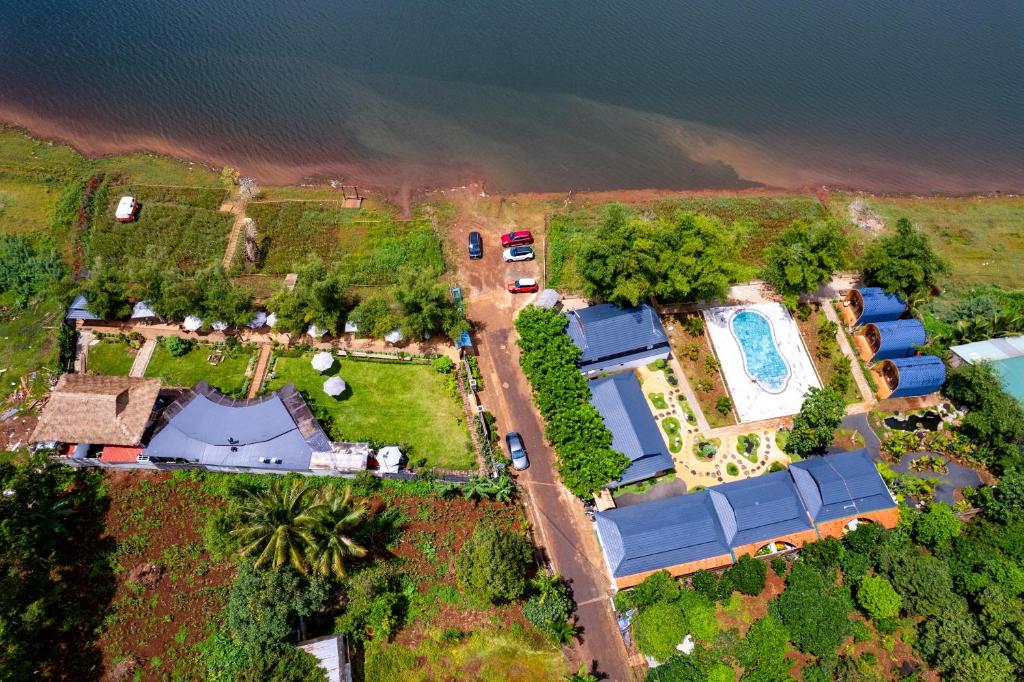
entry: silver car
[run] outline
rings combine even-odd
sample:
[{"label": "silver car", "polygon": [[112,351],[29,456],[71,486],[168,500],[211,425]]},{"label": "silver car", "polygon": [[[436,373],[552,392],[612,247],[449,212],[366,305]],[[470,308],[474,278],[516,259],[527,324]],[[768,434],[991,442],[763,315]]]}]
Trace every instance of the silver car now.
[{"label": "silver car", "polygon": [[513,467],[517,470],[524,470],[529,467],[529,460],[523,444],[521,436],[518,432],[509,432],[505,437]]}]

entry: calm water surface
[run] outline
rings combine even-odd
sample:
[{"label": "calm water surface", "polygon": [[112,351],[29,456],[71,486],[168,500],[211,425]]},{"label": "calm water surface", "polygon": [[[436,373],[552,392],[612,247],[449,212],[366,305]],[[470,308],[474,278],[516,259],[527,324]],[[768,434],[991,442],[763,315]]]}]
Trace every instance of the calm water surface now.
[{"label": "calm water surface", "polygon": [[504,0],[475,2],[367,0],[4,0],[0,5],[0,117],[73,141],[88,152],[145,148],[235,165],[273,182],[324,174],[384,185],[445,185],[482,177],[495,190],[732,187],[761,183],[792,187],[826,182],[874,189],[969,191],[1024,188],[1024,3],[1014,0],[964,3],[930,0],[645,2]]}]

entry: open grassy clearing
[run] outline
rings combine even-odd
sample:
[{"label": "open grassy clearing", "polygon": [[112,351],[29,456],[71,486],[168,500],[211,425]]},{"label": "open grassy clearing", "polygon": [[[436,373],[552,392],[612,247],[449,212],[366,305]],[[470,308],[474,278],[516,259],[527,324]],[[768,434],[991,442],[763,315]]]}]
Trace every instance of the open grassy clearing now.
[{"label": "open grassy clearing", "polygon": [[[222,259],[234,218],[232,214],[199,207],[219,203],[224,190],[195,189],[191,188],[145,187],[112,183],[107,191],[98,190],[96,200],[103,203],[94,210],[92,223],[86,237],[86,252],[89,259],[101,257],[108,263],[123,263],[128,256],[143,256],[150,247],[156,249],[159,258],[186,271],[192,271]],[[124,223],[118,222],[113,215],[120,196],[139,192],[141,206],[136,221]],[[145,199],[147,195],[157,198]]]},{"label": "open grassy clearing", "polygon": [[953,275],[947,283],[955,287],[979,284],[996,284],[1009,288],[1024,287],[1024,271],[1019,267],[1024,250],[1024,197],[884,197],[835,194],[830,197],[830,211],[845,222],[849,220],[849,204],[860,198],[885,221],[887,231],[893,230],[897,218],[906,217],[930,236],[937,249],[946,256],[952,265]]},{"label": "open grassy clearing", "polygon": [[[812,220],[827,216],[825,210],[813,195],[779,196],[739,196],[697,195],[692,196],[670,196],[636,206],[640,211],[665,216],[681,211],[713,216],[728,225],[736,223],[741,235],[740,239],[739,262],[742,267],[739,280],[754,279],[763,264],[762,253],[771,238],[795,220]],[[566,292],[580,292],[582,285],[574,257],[590,235],[602,225],[602,204],[554,212],[548,220],[548,285]]]},{"label": "open grassy clearing", "polygon": [[104,339],[98,343],[89,347],[87,365],[88,372],[101,375],[118,376],[127,376],[131,369],[136,352],[125,341]]},{"label": "open grassy clearing", "polygon": [[[427,465],[451,469],[472,469],[476,463],[461,407],[454,398],[454,389],[446,385],[446,377],[436,372],[430,365],[378,362],[340,358],[331,370],[322,374],[312,368],[308,353],[297,356],[279,355],[273,368],[274,377],[264,384],[267,390],[273,390],[291,382],[307,396],[317,416],[326,415],[331,423],[331,436],[336,439],[401,445],[413,464],[424,459]],[[349,386],[341,398],[333,398],[323,393],[323,381],[335,373]]]},{"label": "open grassy clearing", "polygon": [[[250,380],[245,375],[247,367],[254,356],[254,350],[250,347],[238,347],[230,349],[203,344],[198,344],[185,355],[178,357],[172,356],[163,343],[158,343],[145,373],[145,377],[159,377],[165,386],[191,387],[202,379],[214,388],[232,397],[243,397]],[[214,354],[223,354],[223,359],[217,364],[211,364],[208,358]]]},{"label": "open grassy clearing", "polygon": [[395,283],[399,274],[404,271],[422,271],[437,277],[445,270],[441,244],[429,220],[400,221],[383,211],[345,209],[337,202],[251,202],[246,209],[247,216],[254,220],[262,253],[259,263],[245,263],[243,258],[244,240],[240,240],[235,262],[241,271],[280,274],[292,271],[295,265],[314,253],[329,263],[341,263],[354,284],[375,285]]},{"label": "open grassy clearing", "polygon": [[0,295],[0,402],[17,393],[23,393],[25,397],[38,397],[47,391],[49,378],[54,374],[53,366],[56,358],[56,327],[61,323],[64,312],[63,302],[52,299],[47,299],[34,303],[24,310],[13,306]]},{"label": "open grassy clearing", "polygon": [[0,234],[29,234],[36,231],[45,231],[49,225],[55,203],[60,193],[60,186],[54,183],[38,182],[15,178],[8,179],[0,175]]}]

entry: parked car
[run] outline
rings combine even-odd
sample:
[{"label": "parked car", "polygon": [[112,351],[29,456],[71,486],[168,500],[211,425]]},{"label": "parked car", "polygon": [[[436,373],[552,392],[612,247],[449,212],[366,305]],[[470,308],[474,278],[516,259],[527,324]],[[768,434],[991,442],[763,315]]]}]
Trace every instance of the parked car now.
[{"label": "parked car", "polygon": [[505,262],[516,262],[529,260],[533,260],[535,256],[534,250],[529,246],[514,246],[503,251],[503,258]]},{"label": "parked car", "polygon": [[480,232],[476,231],[469,232],[468,251],[470,259],[479,259],[483,257],[483,242]]},{"label": "parked car", "polygon": [[529,462],[527,454],[520,435],[518,432],[508,432],[505,437],[513,467],[517,470],[524,470],[529,467]]},{"label": "parked car", "polygon": [[507,247],[521,245],[532,244],[533,240],[532,233],[527,230],[519,230],[500,235],[502,247]]},{"label": "parked car", "polygon": [[528,293],[537,292],[539,289],[539,284],[534,278],[521,278],[516,280],[512,281],[507,284],[508,291],[512,293]]}]

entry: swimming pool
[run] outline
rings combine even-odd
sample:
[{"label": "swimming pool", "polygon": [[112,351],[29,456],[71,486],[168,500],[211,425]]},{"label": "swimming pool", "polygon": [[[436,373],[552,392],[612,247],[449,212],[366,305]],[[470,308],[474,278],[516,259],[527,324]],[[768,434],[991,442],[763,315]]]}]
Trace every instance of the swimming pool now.
[{"label": "swimming pool", "polygon": [[748,376],[766,392],[776,394],[785,391],[791,373],[788,364],[777,347],[770,320],[759,312],[747,309],[737,312],[730,321],[730,328],[739,345],[742,352],[744,368]]}]

